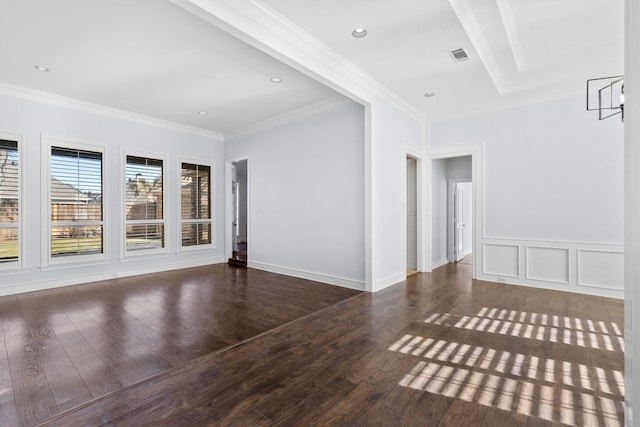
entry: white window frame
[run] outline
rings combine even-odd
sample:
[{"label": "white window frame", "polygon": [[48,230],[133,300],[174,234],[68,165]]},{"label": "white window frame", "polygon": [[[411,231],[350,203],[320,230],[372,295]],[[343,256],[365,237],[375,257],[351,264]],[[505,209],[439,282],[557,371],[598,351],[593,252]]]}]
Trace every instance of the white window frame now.
[{"label": "white window frame", "polygon": [[[167,201],[170,194],[167,184],[167,178],[169,170],[166,154],[127,150],[123,150],[121,158],[120,177],[120,186],[122,193],[120,200],[121,204],[120,208],[121,226],[120,232],[121,246],[121,258],[127,258],[142,257],[151,255],[166,254],[170,253],[170,228],[168,224],[167,218],[169,214],[167,210]],[[158,160],[162,161],[162,186],[163,190],[162,205],[163,218],[160,220],[134,220],[130,222],[126,219],[127,185],[126,173],[128,156]],[[127,225],[137,223],[146,224],[153,223],[162,224],[164,236],[164,247],[131,250],[127,250],[127,237],[126,235]]]},{"label": "white window frame", "polygon": [[26,240],[25,214],[26,203],[25,202],[26,195],[24,189],[24,185],[26,173],[26,165],[24,145],[23,142],[24,138],[22,134],[9,132],[0,131],[0,139],[17,142],[18,156],[18,223],[17,227],[18,233],[18,259],[14,261],[0,263],[0,271],[15,270],[22,269],[26,263],[26,246],[24,243]]},{"label": "white window frame", "polygon": [[[212,249],[216,249],[217,236],[216,229],[215,200],[215,175],[216,171],[215,166],[215,162],[183,157],[179,159],[178,165],[177,178],[178,188],[176,200],[176,206],[179,206],[178,213],[178,220],[179,224],[177,232],[177,239],[179,251],[184,252]],[[181,189],[182,171],[182,163],[194,164],[200,166],[206,166],[210,168],[209,188],[210,208],[210,218],[205,220],[183,220],[181,207],[182,199]],[[182,225],[185,223],[195,223],[193,222],[211,223],[211,234],[212,236],[211,243],[198,245],[186,246],[182,246]]]},{"label": "white window frame", "polygon": [[[107,210],[108,202],[106,196],[108,192],[106,176],[106,168],[107,162],[106,149],[104,145],[75,140],[61,137],[50,137],[42,135],[42,151],[41,156],[43,168],[41,186],[42,190],[42,217],[41,224],[47,229],[41,231],[42,241],[42,253],[43,267],[51,265],[60,265],[80,263],[93,263],[107,260],[108,248]],[[96,254],[76,254],[54,258],[51,254],[51,232],[53,225],[51,218],[51,147],[67,148],[99,153],[102,155],[102,218],[102,253]]]}]

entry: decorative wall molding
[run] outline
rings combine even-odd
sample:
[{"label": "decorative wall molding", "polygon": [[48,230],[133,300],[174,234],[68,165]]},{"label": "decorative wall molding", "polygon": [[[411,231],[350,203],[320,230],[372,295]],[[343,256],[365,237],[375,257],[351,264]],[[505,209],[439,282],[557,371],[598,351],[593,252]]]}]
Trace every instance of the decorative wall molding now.
[{"label": "decorative wall molding", "polygon": [[479,279],[512,284],[618,298],[622,298],[624,289],[623,279],[624,275],[624,245],[618,244],[531,240],[496,238],[483,238],[482,269]]},{"label": "decorative wall molding", "polygon": [[612,289],[624,291],[624,253],[621,251],[611,251],[588,249],[577,249],[577,285],[581,286]]},{"label": "decorative wall molding", "polygon": [[99,115],[130,122],[194,135],[221,141],[223,141],[223,134],[221,133],[188,126],[127,111],[117,109],[41,91],[8,84],[0,81],[0,94],[61,107],[87,113]]},{"label": "decorative wall molding", "polygon": [[519,245],[505,244],[489,244],[485,243],[483,246],[483,252],[484,256],[482,266],[482,273],[484,274],[516,278],[520,276],[519,260],[520,252]]},{"label": "decorative wall molding", "polygon": [[525,279],[532,280],[565,284],[570,284],[570,252],[568,248],[563,248],[536,246],[525,246],[525,262],[526,266],[525,271]]},{"label": "decorative wall molding", "polygon": [[336,108],[342,105],[345,105],[353,101],[348,98],[337,96],[291,111],[260,121],[244,127],[225,132],[224,137],[225,142],[229,142],[236,138],[258,133],[262,131],[289,123],[295,121],[304,119],[316,114]]}]

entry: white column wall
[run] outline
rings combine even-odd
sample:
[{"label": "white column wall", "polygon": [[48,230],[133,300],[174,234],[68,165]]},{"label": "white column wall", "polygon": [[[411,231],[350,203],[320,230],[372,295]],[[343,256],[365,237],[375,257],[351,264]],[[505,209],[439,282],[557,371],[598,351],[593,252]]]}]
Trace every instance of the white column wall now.
[{"label": "white column wall", "polygon": [[634,0],[626,0],[625,53],[625,162],[624,166],[625,174],[625,288],[625,369],[626,403],[625,424],[630,427],[640,425],[640,309],[640,239],[640,77],[640,4]]},{"label": "white column wall", "polygon": [[414,119],[381,101],[371,105],[371,184],[372,206],[372,258],[373,270],[371,291],[377,291],[406,278],[406,155],[408,151],[423,153],[425,140],[424,132],[425,128],[422,122]]},{"label": "white column wall", "polygon": [[226,141],[226,157],[230,161],[240,158],[248,158],[249,199],[248,266],[358,289],[364,289],[365,276],[364,245],[364,108],[357,103],[345,100],[332,109],[315,112],[279,125],[265,128]]}]

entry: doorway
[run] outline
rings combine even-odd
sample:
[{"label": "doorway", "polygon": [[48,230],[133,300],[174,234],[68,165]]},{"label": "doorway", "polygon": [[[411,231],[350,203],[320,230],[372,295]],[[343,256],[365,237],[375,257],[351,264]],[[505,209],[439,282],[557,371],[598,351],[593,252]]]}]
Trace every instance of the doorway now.
[{"label": "doorway", "polygon": [[448,197],[448,258],[449,262],[461,262],[470,264],[471,260],[473,236],[472,206],[473,196],[472,182],[455,179],[449,180]]},{"label": "doorway", "polygon": [[448,263],[460,262],[473,264],[474,233],[473,228],[474,223],[473,166],[473,155],[461,155],[463,156],[437,158],[432,160],[431,181],[431,225],[432,237],[431,244],[432,268],[437,268]]},{"label": "doorway", "polygon": [[248,260],[248,228],[247,224],[248,214],[248,161],[245,159],[230,163],[230,182],[231,186],[230,190],[231,196],[230,228],[231,234],[231,252],[228,263],[235,266],[246,267]]},{"label": "doorway", "polygon": [[407,188],[406,201],[406,236],[407,246],[406,250],[407,256],[407,263],[406,268],[408,276],[418,273],[418,182],[417,159],[408,155],[406,158],[406,175]]}]

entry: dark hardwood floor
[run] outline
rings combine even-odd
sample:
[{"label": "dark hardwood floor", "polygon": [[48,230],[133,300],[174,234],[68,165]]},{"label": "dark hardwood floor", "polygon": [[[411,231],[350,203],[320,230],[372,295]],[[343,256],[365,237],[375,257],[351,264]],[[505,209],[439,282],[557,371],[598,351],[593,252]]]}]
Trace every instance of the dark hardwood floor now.
[{"label": "dark hardwood floor", "polygon": [[235,268],[220,264],[215,266],[202,267],[119,279],[12,296],[0,297],[0,426],[32,426],[64,411],[127,387],[205,355],[234,345],[359,293],[355,291],[255,270]]},{"label": "dark hardwood floor", "polygon": [[[300,302],[290,302],[282,296],[264,303],[265,289],[252,296],[253,280],[265,280],[250,268],[243,277],[226,269],[201,268],[201,277],[175,286],[186,291],[155,291],[154,281],[179,281],[180,273],[161,274],[131,289],[127,298],[111,297],[110,284],[80,286],[57,297],[21,296],[5,304],[32,319],[24,332],[5,319],[5,306],[1,307],[5,344],[22,339],[24,348],[3,362],[1,381],[12,381],[18,416],[71,408],[43,423],[52,426],[127,425],[304,425],[535,426],[623,426],[623,301],[477,281],[470,279],[471,265],[451,263],[429,274],[418,274],[381,292],[323,302],[325,308],[274,328],[234,346],[180,363],[185,341],[202,348],[199,339],[221,333],[221,342],[229,338],[221,319],[212,313],[221,313],[214,303],[218,292],[231,301],[238,287],[248,287],[241,301],[254,301],[238,315],[247,319],[247,330],[254,334],[260,306],[280,319],[280,309],[314,298],[300,285]],[[142,326],[171,317],[183,307],[192,314],[168,321],[174,327],[160,327],[156,333]],[[101,341],[82,334],[85,322],[99,325]],[[78,400],[104,392],[110,394],[75,407]],[[203,277],[215,274],[227,284],[216,286]],[[44,399],[42,404],[26,390],[39,388]],[[67,362],[52,362],[60,353],[73,354]],[[140,382],[148,371],[161,371],[169,365],[169,369]],[[270,288],[278,286],[280,276],[273,276]],[[149,305],[162,307],[154,316]]]}]

